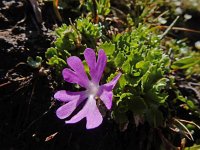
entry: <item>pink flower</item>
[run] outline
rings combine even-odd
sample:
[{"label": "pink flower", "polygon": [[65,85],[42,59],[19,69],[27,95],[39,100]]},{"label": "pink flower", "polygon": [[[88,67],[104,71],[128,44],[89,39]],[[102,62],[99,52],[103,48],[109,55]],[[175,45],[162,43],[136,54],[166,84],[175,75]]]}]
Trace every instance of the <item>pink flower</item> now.
[{"label": "pink flower", "polygon": [[75,56],[72,56],[67,59],[68,66],[72,69],[66,68],[61,72],[65,81],[78,84],[82,87],[86,89],[86,90],[78,92],[74,92],[62,90],[55,93],[54,98],[58,100],[64,102],[68,102],[57,109],[56,114],[60,119],[64,119],[70,116],[75,109],[83,102],[85,101],[85,104],[81,110],[69,120],[65,121],[66,124],[70,124],[78,122],[84,118],[86,118],[87,123],[85,128],[90,129],[98,127],[102,122],[103,118],[96,104],[96,97],[101,99],[105,105],[107,109],[111,109],[112,105],[113,92],[112,91],[117,82],[121,75],[121,73],[114,77],[113,80],[108,83],[101,85],[99,85],[100,80],[107,62],[107,58],[105,53],[102,49],[98,51],[98,58],[96,62],[96,55],[93,49],[87,48],[84,52],[84,56],[90,70],[90,75],[91,79],[90,81],[85,71],[81,59]]}]

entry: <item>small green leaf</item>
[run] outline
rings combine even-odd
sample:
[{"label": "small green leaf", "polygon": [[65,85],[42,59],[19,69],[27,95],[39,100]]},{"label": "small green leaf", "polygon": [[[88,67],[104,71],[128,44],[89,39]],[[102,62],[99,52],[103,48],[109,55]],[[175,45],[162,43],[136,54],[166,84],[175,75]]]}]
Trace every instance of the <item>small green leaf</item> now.
[{"label": "small green leaf", "polygon": [[65,24],[63,24],[63,25],[55,30],[57,36],[59,37],[63,36],[63,34],[66,30],[67,29],[67,25]]},{"label": "small green leaf", "polygon": [[177,98],[181,101],[185,103],[185,105],[186,103],[188,107],[193,110],[197,108],[197,107],[194,103],[193,101],[189,100],[181,95],[180,94]]},{"label": "small green leaf", "polygon": [[143,68],[145,65],[145,61],[141,61],[139,62],[134,66],[137,68]]},{"label": "small green leaf", "polygon": [[170,80],[166,78],[161,78],[161,79],[157,81],[155,85],[152,87],[156,89],[156,91],[159,91],[165,88],[167,84],[167,82]]},{"label": "small green leaf", "polygon": [[122,89],[126,86],[127,82],[124,74],[122,74],[118,82],[119,82],[119,84]]},{"label": "small green leaf", "polygon": [[48,48],[45,54],[46,58],[49,59],[55,55],[59,54],[58,53],[56,48],[50,47],[52,48]]},{"label": "small green leaf", "polygon": [[200,150],[200,145],[198,145],[194,144],[194,145],[190,147],[187,147],[183,150]]},{"label": "small green leaf", "polygon": [[144,75],[142,78],[141,83],[142,83],[141,88],[145,91],[147,91],[153,87],[154,83],[158,81],[162,76],[162,73],[161,68],[158,68],[158,65],[154,65],[154,66],[151,65],[148,70]]},{"label": "small green leaf", "polygon": [[60,58],[56,55],[53,56],[53,57],[49,59],[48,64],[51,66],[57,66],[58,68],[56,69],[60,69],[64,67],[65,65],[66,67],[66,62],[62,59]]},{"label": "small green leaf", "polygon": [[99,49],[103,49],[105,51],[106,55],[112,55],[114,53],[115,49],[115,44],[110,43],[112,42],[107,42],[106,40],[106,42],[101,44],[98,48]]},{"label": "small green leaf", "polygon": [[135,67],[136,69],[140,69],[142,74],[143,74],[149,69],[150,63],[149,61],[140,61],[136,63]]},{"label": "small green leaf", "polygon": [[83,62],[84,68],[87,74],[89,74],[89,69],[88,65],[85,60]]},{"label": "small green leaf", "polygon": [[32,57],[28,57],[27,59],[27,63],[32,67],[35,68],[39,68],[41,65],[42,61],[42,57],[38,56],[37,55],[35,60],[34,61]]},{"label": "small green leaf", "polygon": [[132,93],[124,93],[122,94],[121,94],[120,98],[117,102],[117,105],[119,105],[119,103],[123,102],[125,98],[125,102],[126,100],[130,100],[133,95]]},{"label": "small green leaf", "polygon": [[122,52],[118,52],[118,53],[115,59],[114,60],[115,66],[117,67],[121,67],[126,58],[125,57],[123,53]]},{"label": "small green leaf", "polygon": [[131,72],[131,68],[130,61],[128,58],[123,64],[122,66],[122,70],[127,73],[130,73]]},{"label": "small green leaf", "polygon": [[188,57],[185,57],[174,62],[172,66],[170,66],[174,69],[186,69],[195,65],[196,64],[200,63],[200,58],[196,57],[190,57],[192,56]]},{"label": "small green leaf", "polygon": [[188,105],[192,110],[195,109],[195,105],[194,105],[193,101],[189,100],[187,102]]},{"label": "small green leaf", "polygon": [[141,73],[140,72],[136,72],[132,74],[134,75],[133,76],[137,77],[141,75]]},{"label": "small green leaf", "polygon": [[164,92],[158,91],[156,89],[152,88],[153,89],[149,89],[148,92],[147,90],[144,96],[148,103],[156,103],[162,105],[166,100],[168,96],[168,94]]}]

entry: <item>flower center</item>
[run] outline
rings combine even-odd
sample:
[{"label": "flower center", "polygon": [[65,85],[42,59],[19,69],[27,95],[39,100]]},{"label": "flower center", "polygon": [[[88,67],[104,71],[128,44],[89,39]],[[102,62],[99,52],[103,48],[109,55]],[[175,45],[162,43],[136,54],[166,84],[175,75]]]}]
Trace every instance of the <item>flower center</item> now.
[{"label": "flower center", "polygon": [[99,85],[97,84],[92,83],[94,82],[90,82],[88,88],[87,88],[89,96],[90,95],[94,95],[94,97],[97,93],[99,89]]}]

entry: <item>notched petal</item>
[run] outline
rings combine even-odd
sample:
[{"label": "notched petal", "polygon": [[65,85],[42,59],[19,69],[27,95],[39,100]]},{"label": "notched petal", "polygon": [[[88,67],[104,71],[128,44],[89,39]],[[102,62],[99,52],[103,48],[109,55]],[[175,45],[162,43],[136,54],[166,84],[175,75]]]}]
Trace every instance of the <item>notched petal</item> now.
[{"label": "notched petal", "polygon": [[111,109],[112,105],[113,92],[112,91],[114,87],[119,79],[121,75],[121,73],[120,73],[112,79],[109,83],[102,85],[100,87],[98,94],[97,94],[103,102],[107,108],[107,109]]},{"label": "notched petal", "polygon": [[75,56],[72,56],[68,58],[67,61],[68,64],[74,72],[78,79],[79,79],[78,84],[82,85],[81,86],[86,88],[89,82],[89,80],[84,68],[84,66],[81,60],[79,60],[81,59]]},{"label": "notched petal", "polygon": [[96,105],[96,104],[95,100],[92,105],[93,105],[92,111],[90,111],[92,110],[88,111],[86,118],[87,121],[86,126],[87,129],[92,129],[97,127],[102,123],[103,119],[103,118],[100,112],[99,111],[99,110]]},{"label": "notched petal", "polygon": [[101,124],[103,119],[101,114],[98,109],[96,105],[96,101],[93,96],[90,96],[87,101],[84,107],[74,116],[69,120],[64,122],[67,124],[70,124],[78,122],[84,118],[86,117],[86,122],[87,120],[86,127],[87,129],[91,129],[97,127]]},{"label": "notched petal", "polygon": [[103,50],[99,50],[98,53],[98,58],[96,66],[96,76],[92,78],[94,78],[94,82],[99,83],[99,82],[101,78],[107,62],[107,57],[104,51]]},{"label": "notched petal", "polygon": [[61,91],[57,91],[54,95],[54,98],[60,101],[67,102],[74,100],[81,100],[86,99],[87,96],[85,91],[77,92],[69,92],[71,91],[59,90]]},{"label": "notched petal", "polygon": [[100,98],[103,102],[105,104],[106,108],[110,110],[112,106],[112,104],[113,92],[111,91],[107,91],[106,89],[102,89],[102,94],[101,92]]},{"label": "notched petal", "polygon": [[62,73],[64,80],[70,83],[79,83],[79,79],[74,71],[70,70],[72,69],[64,68],[66,69],[63,69]]},{"label": "notched petal", "polygon": [[73,100],[75,101],[71,101],[66,104],[62,106],[57,109],[56,114],[58,118],[62,119],[66,118],[71,115],[74,110],[75,110],[78,105],[79,105],[78,100]]},{"label": "notched petal", "polygon": [[80,73],[85,73],[84,67],[80,58],[75,56],[72,56],[68,58],[67,61],[68,64],[71,68],[72,69],[77,73],[79,72]]},{"label": "notched petal", "polygon": [[93,49],[89,48],[87,48],[86,50],[85,48],[84,55],[85,59],[90,69],[95,69],[96,63],[96,55]]},{"label": "notched petal", "polygon": [[106,87],[108,91],[114,89],[114,88],[118,81],[122,73],[118,73],[118,75],[114,77],[111,81],[101,86],[104,86],[105,89]]}]

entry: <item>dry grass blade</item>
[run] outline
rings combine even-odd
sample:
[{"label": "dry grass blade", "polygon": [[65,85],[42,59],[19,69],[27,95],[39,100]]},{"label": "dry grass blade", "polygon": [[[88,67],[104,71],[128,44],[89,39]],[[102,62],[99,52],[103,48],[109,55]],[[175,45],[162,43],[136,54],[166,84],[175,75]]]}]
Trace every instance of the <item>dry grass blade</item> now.
[{"label": "dry grass blade", "polygon": [[168,33],[172,28],[178,20],[179,18],[179,16],[177,16],[174,20],[170,25],[170,27],[169,25],[165,32],[161,35],[160,34],[160,39],[162,39],[166,36],[165,35],[169,34]]},{"label": "dry grass blade", "polygon": [[[200,34],[200,31],[199,31],[192,29],[185,28],[179,27],[173,27],[170,29],[175,30],[184,31],[189,32],[196,33]],[[160,26],[156,26],[161,29],[166,29],[170,27],[168,26],[164,26],[158,25]]]},{"label": "dry grass blade", "polygon": [[189,121],[181,119],[178,120],[185,123],[191,124],[195,126],[199,129],[200,129],[200,126],[193,122],[194,121]]},{"label": "dry grass blade", "polygon": [[54,132],[56,133],[49,135],[51,136],[46,137],[45,142],[52,140],[58,133],[59,132]]},{"label": "dry grass blade", "polygon": [[[186,133],[185,131],[186,134],[184,135],[189,138],[189,139],[194,141],[193,137],[191,133],[187,128],[182,122],[175,118],[174,117],[174,121],[177,122],[180,126],[181,124],[181,128],[182,126],[184,130],[185,128]],[[184,133],[184,132],[183,131],[183,133]],[[187,136],[187,134],[188,134],[188,135]]]},{"label": "dry grass blade", "polygon": [[59,12],[58,8],[58,4],[59,0],[53,0],[53,8],[57,18],[58,18],[58,20],[62,22],[62,18]]},{"label": "dry grass blade", "polygon": [[39,7],[37,0],[29,0],[32,6],[33,10],[35,14],[36,19],[38,23],[42,23],[42,16],[41,9]]}]

